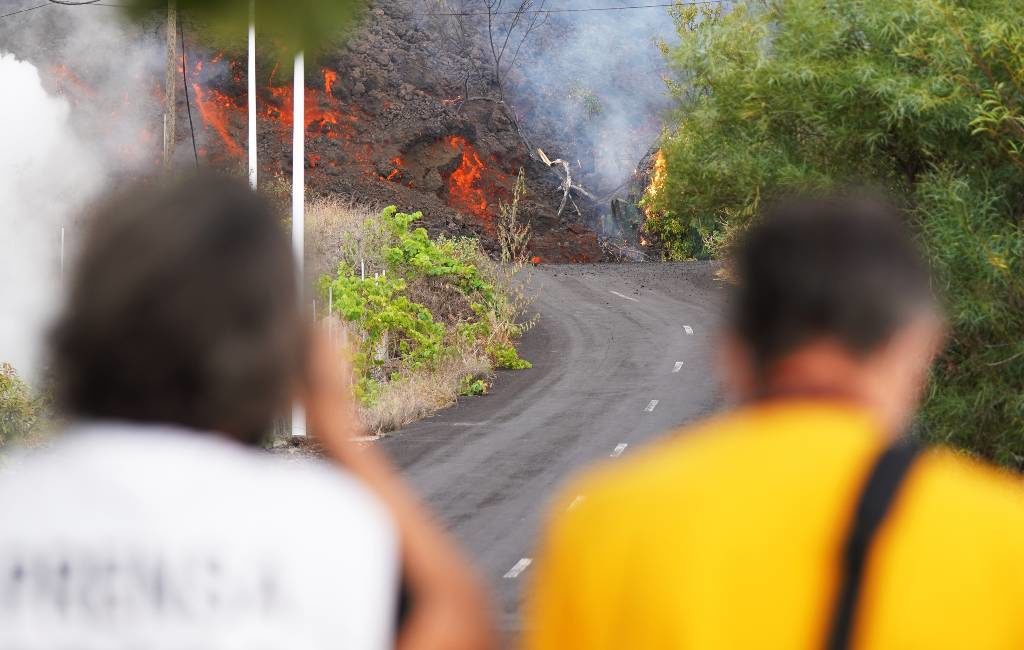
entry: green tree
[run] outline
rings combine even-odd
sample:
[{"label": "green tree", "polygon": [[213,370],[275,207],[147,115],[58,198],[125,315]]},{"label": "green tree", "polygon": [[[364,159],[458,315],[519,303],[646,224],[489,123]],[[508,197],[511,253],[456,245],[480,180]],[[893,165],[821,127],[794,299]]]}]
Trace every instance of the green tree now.
[{"label": "green tree", "polygon": [[675,129],[665,135],[662,152],[664,171],[645,197],[648,230],[663,242],[666,257],[676,259],[713,257],[757,212],[760,202],[790,192],[854,184],[884,189],[900,199],[931,257],[946,298],[952,327],[951,343],[937,365],[922,420],[924,434],[1013,466],[1024,467],[1024,18],[1018,0],[749,0],[728,11],[682,6],[675,11],[681,43],[665,51],[679,79],[671,88],[679,103]]},{"label": "green tree", "polygon": [[[313,51],[331,42],[352,25],[365,9],[366,0],[255,0],[256,27],[261,34],[268,34],[292,51],[302,50]],[[249,21],[249,0],[174,0],[181,12],[214,30],[237,38],[240,34],[244,43],[244,34]],[[168,0],[125,0],[124,5],[129,15],[138,19],[145,19],[155,15],[162,18],[167,12]]]}]

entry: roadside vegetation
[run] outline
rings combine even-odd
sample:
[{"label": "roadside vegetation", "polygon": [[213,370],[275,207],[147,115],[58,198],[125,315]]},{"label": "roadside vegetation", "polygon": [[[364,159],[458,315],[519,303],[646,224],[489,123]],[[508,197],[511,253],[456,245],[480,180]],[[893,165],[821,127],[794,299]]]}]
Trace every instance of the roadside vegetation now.
[{"label": "roadside vegetation", "polygon": [[675,126],[665,137],[654,180],[644,200],[648,232],[662,242],[667,259],[711,258],[724,253],[735,234],[751,221],[762,202],[793,192],[851,185],[885,190],[899,199],[929,253],[945,297],[951,325],[951,342],[937,365],[921,423],[924,437],[949,443],[1009,466],[1024,467],[1024,200],[1024,14],[1016,0],[964,4],[938,0],[789,0],[780,3],[749,0],[726,12],[687,6],[676,11],[680,44],[664,50],[680,81],[673,89],[679,108]]},{"label": "roadside vegetation", "polygon": [[42,436],[46,425],[49,412],[49,403],[46,396],[34,390],[23,380],[18,375],[13,366],[7,363],[0,363],[0,449],[16,442],[26,442]]},{"label": "roadside vegetation", "polygon": [[494,262],[474,238],[430,237],[425,229],[417,225],[421,213],[402,213],[392,206],[378,212],[330,199],[319,200],[307,209],[320,299],[320,315],[350,341],[356,375],[355,391],[364,423],[371,432],[392,430],[450,404],[460,395],[479,395],[487,392],[494,369],[529,369],[530,363],[519,356],[515,343],[531,323],[522,320],[528,303],[514,277],[515,265]]}]

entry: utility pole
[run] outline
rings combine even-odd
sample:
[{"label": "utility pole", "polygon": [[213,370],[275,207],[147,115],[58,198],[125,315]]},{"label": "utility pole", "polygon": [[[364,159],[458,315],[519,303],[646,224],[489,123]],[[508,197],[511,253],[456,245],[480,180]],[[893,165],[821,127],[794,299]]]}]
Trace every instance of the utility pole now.
[{"label": "utility pole", "polygon": [[248,67],[247,71],[248,81],[248,176],[251,187],[255,190],[257,186],[257,136],[256,129],[257,125],[256,104],[256,65],[255,42],[255,0],[250,0],[249,9],[248,58]]},{"label": "utility pole", "polygon": [[[292,241],[296,264],[300,301],[301,305],[305,287],[304,274],[304,148],[304,94],[305,90],[304,77],[304,63],[303,52],[296,53],[294,64],[293,99],[292,201]],[[305,413],[298,404],[292,411],[292,436],[303,438],[306,434],[306,422]]]},{"label": "utility pole", "polygon": [[165,97],[163,131],[163,165],[165,170],[170,169],[175,147],[176,86],[178,61],[177,44],[177,21],[176,0],[168,0],[166,34]]}]

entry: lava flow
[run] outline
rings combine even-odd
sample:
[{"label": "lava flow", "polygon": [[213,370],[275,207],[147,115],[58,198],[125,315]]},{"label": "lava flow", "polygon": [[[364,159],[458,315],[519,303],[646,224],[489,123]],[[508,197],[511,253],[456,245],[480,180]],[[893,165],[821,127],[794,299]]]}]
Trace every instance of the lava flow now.
[{"label": "lava flow", "polygon": [[478,185],[485,166],[475,148],[462,136],[453,135],[446,138],[446,143],[451,147],[461,152],[461,165],[449,176],[449,202],[453,207],[468,211],[489,222],[488,204],[483,191]]}]

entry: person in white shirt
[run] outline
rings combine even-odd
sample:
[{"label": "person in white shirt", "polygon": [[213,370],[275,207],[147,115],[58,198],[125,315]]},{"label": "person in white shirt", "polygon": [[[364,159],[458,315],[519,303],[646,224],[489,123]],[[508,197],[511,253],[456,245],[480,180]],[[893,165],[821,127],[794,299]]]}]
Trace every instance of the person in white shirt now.
[{"label": "person in white shirt", "polygon": [[[378,453],[349,443],[357,428],[349,396],[347,368],[301,315],[290,247],[270,206],[240,182],[213,176],[197,176],[136,189],[97,208],[72,281],[65,309],[54,328],[49,372],[68,426],[46,449],[23,453],[0,473],[0,649],[264,650],[349,649],[456,650],[494,647],[486,595],[459,553]],[[322,462],[288,462],[258,449],[276,419],[298,399],[329,460]]]}]

